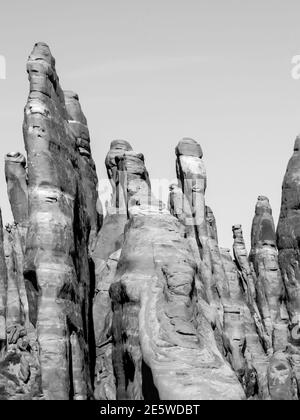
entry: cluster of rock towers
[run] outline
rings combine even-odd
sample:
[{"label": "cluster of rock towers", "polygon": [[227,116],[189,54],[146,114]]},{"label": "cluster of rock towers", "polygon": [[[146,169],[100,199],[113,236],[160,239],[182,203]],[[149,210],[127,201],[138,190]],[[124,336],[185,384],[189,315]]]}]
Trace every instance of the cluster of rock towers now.
[{"label": "cluster of rock towers", "polygon": [[152,196],[150,179],[143,154],[134,152],[128,141],[114,140],[105,161],[112,188],[112,197],[104,218],[97,190],[97,173],[91,154],[89,130],[77,94],[61,89],[55,67],[55,61],[47,45],[37,43],[27,62],[30,90],[25,108],[23,129],[27,160],[19,153],[8,153],[5,158],[5,174],[14,223],[0,228],[0,399],[130,400],[187,399],[228,399],[299,400],[300,393],[300,137],[296,141],[283,183],[281,212],[276,233],[268,198],[258,197],[252,228],[250,254],[246,249],[241,226],[233,226],[233,260],[229,249],[219,248],[216,222],[212,211],[205,203],[206,176],[200,144],[186,137],[176,146],[176,167],[178,183],[171,186],[168,207]]}]

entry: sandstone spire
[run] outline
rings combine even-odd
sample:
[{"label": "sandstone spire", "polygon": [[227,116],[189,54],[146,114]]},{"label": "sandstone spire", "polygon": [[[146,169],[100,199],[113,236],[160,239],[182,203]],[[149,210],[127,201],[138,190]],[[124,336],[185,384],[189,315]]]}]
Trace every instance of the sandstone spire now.
[{"label": "sandstone spire", "polygon": [[277,243],[279,254],[279,263],[287,295],[287,307],[289,314],[290,320],[293,326],[299,325],[300,321],[300,272],[298,268],[300,261],[300,251],[299,247],[300,231],[300,136],[295,139],[294,152],[288,164],[282,186],[282,197],[281,208],[277,230]]},{"label": "sandstone spire", "polygon": [[183,138],[176,147],[176,170],[178,182],[170,186],[168,208],[153,195],[144,155],[134,151],[127,140],[113,140],[105,162],[112,189],[112,195],[105,218],[97,190],[98,182],[87,123],[76,92],[61,90],[55,67],[55,61],[47,44],[37,43],[27,62],[30,90],[25,110],[23,129],[27,158],[14,151],[5,156],[5,173],[14,222],[3,228],[0,214],[0,399],[77,399],[113,400],[117,399],[150,400],[168,399],[177,400],[232,399],[299,400],[300,376],[299,326],[299,256],[300,138],[296,140],[294,154],[289,162],[283,185],[281,212],[276,236],[269,200],[264,196],[258,196],[252,228],[250,256],[247,251],[241,225],[233,225],[233,259],[229,249],[219,247],[216,219],[205,198],[207,180],[201,145],[191,138]]},{"label": "sandstone spire", "polygon": [[272,212],[268,198],[264,196],[259,196],[255,210],[255,215],[253,220],[251,236],[251,247],[250,260],[253,265],[257,279],[257,304],[267,330],[270,337],[273,341],[274,350],[285,349],[287,336],[287,323],[288,319],[284,302],[285,296],[284,286],[281,275],[278,262],[278,254],[276,246],[276,236]]},{"label": "sandstone spire", "polygon": [[97,179],[94,164],[90,155],[89,136],[85,118],[82,113],[77,95],[69,92],[63,94],[55,68],[55,61],[47,45],[39,42],[34,47],[27,64],[30,84],[30,91],[25,111],[23,131],[28,160],[28,198],[30,202],[24,273],[29,303],[29,315],[31,323],[36,327],[38,340],[40,345],[40,359],[42,374],[42,391],[47,399],[87,399],[91,393],[91,375],[89,363],[91,341],[93,334],[91,327],[91,299],[92,289],[89,256],[93,236],[96,237],[99,228],[96,209],[97,193]]},{"label": "sandstone spire", "polygon": [[209,302],[214,302],[216,289],[213,282],[210,252],[208,244],[208,234],[206,218],[205,196],[206,184],[206,171],[202,157],[203,155],[201,147],[195,140],[188,138],[183,138],[178,144],[175,151],[177,159],[176,162],[176,169],[179,185],[182,189],[184,195],[190,206],[193,219],[194,232],[201,260],[200,265],[200,269],[202,272],[202,280],[204,283],[206,294]]},{"label": "sandstone spire", "polygon": [[[116,273],[117,281],[112,284],[110,291],[113,304],[113,317],[112,326],[114,347],[113,352],[113,359],[117,380],[117,398],[137,399],[146,398],[180,399],[203,398],[229,398],[234,394],[236,398],[242,398],[243,392],[235,376],[218,351],[209,322],[203,313],[193,320],[193,314],[197,309],[196,287],[194,280],[197,276],[195,263],[190,255],[189,242],[182,238],[181,228],[176,219],[167,212],[156,199],[152,197],[143,155],[127,152],[119,160],[118,164],[123,176],[122,183],[130,217],[126,230],[125,240]],[[215,373],[214,378],[210,377],[210,368],[213,364]],[[200,377],[206,377],[205,383],[201,381]]]}]

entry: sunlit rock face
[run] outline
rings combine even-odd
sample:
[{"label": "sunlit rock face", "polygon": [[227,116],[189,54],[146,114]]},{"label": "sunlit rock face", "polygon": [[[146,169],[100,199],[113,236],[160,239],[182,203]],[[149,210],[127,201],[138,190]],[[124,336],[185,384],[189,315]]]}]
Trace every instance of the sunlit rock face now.
[{"label": "sunlit rock face", "polygon": [[123,399],[161,398],[166,399],[209,399],[243,398],[243,390],[236,377],[218,350],[208,314],[199,311],[205,311],[206,303],[201,296],[201,281],[197,272],[197,263],[190,255],[189,241],[182,237],[180,223],[152,196],[148,173],[145,167],[143,155],[130,152],[123,155],[119,162],[119,167],[125,174],[122,184],[128,210],[129,220],[126,228],[125,239],[116,273],[117,281],[113,283],[110,290],[113,306],[112,332],[115,345],[113,351],[113,361],[117,378],[117,397]]},{"label": "sunlit rock face", "polygon": [[[63,93],[55,68],[55,61],[47,45],[39,42],[34,48],[27,62],[30,90],[24,114],[23,132],[27,157],[27,169],[25,158],[17,153],[10,153],[6,156],[5,165],[8,192],[15,224],[7,229],[4,238],[4,247],[7,269],[6,302],[6,328],[8,357],[13,350],[18,355],[20,338],[27,342],[26,352],[35,360],[39,380],[35,382],[34,396],[25,378],[24,398],[59,399],[87,399],[93,396],[93,371],[95,348],[92,318],[92,301],[95,287],[94,266],[91,257],[101,225],[102,214],[98,201],[96,168],[91,155],[89,132],[86,119],[82,112],[77,94],[69,91]],[[32,378],[29,360],[28,375]],[[37,350],[32,354],[34,345]]]},{"label": "sunlit rock face", "polygon": [[10,152],[5,157],[5,174],[7,185],[8,195],[15,222],[21,225],[26,225],[28,218],[28,199],[27,182],[26,161],[25,157],[21,154],[17,152]]},{"label": "sunlit rock face", "polygon": [[300,231],[300,198],[299,194],[300,190],[300,137],[295,140],[294,152],[288,164],[282,187],[282,199],[280,215],[277,230],[277,244],[279,252],[279,262],[288,298],[288,303],[287,305],[290,318],[293,323],[300,323],[300,273],[299,269],[300,255],[299,247]]},{"label": "sunlit rock face", "polygon": [[184,138],[178,142],[173,158],[176,166],[177,182],[171,184],[167,206],[156,198],[151,189],[151,177],[146,168],[146,159],[140,151],[134,151],[128,140],[113,140],[107,155],[102,151],[113,194],[104,214],[98,191],[98,182],[87,123],[76,92],[61,89],[52,54],[45,43],[37,43],[27,61],[30,90],[25,108],[23,130],[27,156],[12,151],[5,156],[5,174],[14,223],[3,225],[0,216],[0,400],[119,400],[220,400],[298,400],[300,387],[299,276],[299,229],[300,141],[298,137],[283,183],[281,212],[276,234],[269,199],[264,196],[258,196],[252,225],[250,254],[246,248],[242,227],[238,222],[232,226],[233,250],[220,247],[216,220],[213,211],[206,203],[207,178],[202,149],[196,139]]},{"label": "sunlit rock face", "polygon": [[5,349],[6,345],[7,331],[6,325],[7,311],[7,289],[8,285],[7,276],[7,270],[5,258],[4,247],[4,234],[1,209],[0,212],[0,350]]},{"label": "sunlit rock face", "polygon": [[253,220],[251,236],[251,244],[250,263],[253,264],[254,271],[257,277],[257,304],[266,328],[267,333],[275,351],[280,350],[284,350],[287,344],[287,334],[288,318],[285,303],[285,294],[284,285],[279,267],[275,228],[270,204],[268,198],[264,196],[259,196],[256,204],[255,213]]},{"label": "sunlit rock face", "polygon": [[287,309],[288,333],[287,331],[288,347],[290,353],[289,362],[293,369],[293,379],[297,382],[299,391],[300,377],[300,273],[299,269],[300,257],[299,241],[300,237],[299,223],[300,219],[299,193],[300,189],[300,137],[298,136],[295,141],[293,154],[288,163],[282,186],[282,197],[281,208],[277,230],[277,241],[279,264],[285,289],[284,298],[284,303]]}]

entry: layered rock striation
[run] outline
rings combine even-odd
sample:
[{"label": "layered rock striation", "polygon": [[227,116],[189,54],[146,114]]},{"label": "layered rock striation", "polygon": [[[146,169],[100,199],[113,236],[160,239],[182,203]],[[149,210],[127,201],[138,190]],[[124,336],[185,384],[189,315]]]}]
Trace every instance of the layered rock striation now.
[{"label": "layered rock striation", "polygon": [[[34,398],[57,399],[87,399],[93,396],[93,371],[95,347],[92,320],[92,302],[95,284],[93,263],[91,256],[101,224],[101,217],[99,213],[96,168],[91,156],[89,131],[76,93],[62,91],[55,68],[55,61],[47,45],[39,42],[34,48],[27,62],[30,90],[24,113],[23,133],[27,155],[27,171],[24,157],[17,153],[9,153],[6,157],[6,176],[9,196],[15,224],[7,233],[4,244],[6,254],[8,280],[6,296],[7,305],[6,314],[7,332],[16,327],[21,338],[32,336],[36,347],[39,381],[36,385]],[[24,398],[32,391],[24,389]],[[25,243],[18,247],[18,237]]]},{"label": "layered rock striation", "polygon": [[251,249],[248,256],[241,225],[233,225],[233,252],[219,245],[216,219],[205,198],[207,179],[201,146],[192,138],[183,138],[175,148],[177,182],[170,185],[168,207],[153,195],[144,155],[135,151],[127,140],[112,140],[105,162],[113,194],[104,214],[97,188],[98,182],[87,122],[76,93],[61,89],[52,54],[45,43],[37,43],[27,61],[30,90],[24,113],[23,133],[27,158],[15,151],[5,155],[5,173],[8,194],[14,221],[4,227],[0,216],[0,399],[126,400],[245,400],[298,400],[300,395],[300,355],[299,320],[300,306],[299,235],[300,141],[298,137],[283,183],[281,212],[276,233],[269,200],[264,196],[258,196],[251,232]]}]

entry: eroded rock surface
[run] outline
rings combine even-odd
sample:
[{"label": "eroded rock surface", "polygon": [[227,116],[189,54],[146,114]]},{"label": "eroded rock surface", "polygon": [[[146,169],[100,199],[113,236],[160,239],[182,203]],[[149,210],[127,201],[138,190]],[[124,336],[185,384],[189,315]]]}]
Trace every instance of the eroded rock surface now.
[{"label": "eroded rock surface", "polygon": [[14,221],[3,228],[0,216],[0,399],[61,399],[206,400],[229,399],[298,400],[300,393],[299,283],[300,163],[300,141],[298,137],[283,183],[281,214],[276,234],[269,200],[264,196],[258,196],[252,228],[250,255],[246,248],[241,225],[233,225],[233,252],[219,245],[216,219],[205,198],[207,179],[201,145],[191,138],[183,138],[175,148],[177,183],[170,185],[168,208],[153,195],[144,155],[134,151],[127,140],[113,140],[105,160],[113,194],[104,214],[97,190],[98,182],[87,123],[76,92],[61,89],[52,54],[45,43],[37,43],[27,62],[30,90],[25,110],[23,130],[27,158],[15,151],[5,155],[5,178]]},{"label": "eroded rock surface", "polygon": [[281,209],[277,231],[277,243],[279,254],[279,262],[288,298],[287,301],[287,308],[289,313],[290,319],[293,324],[300,324],[300,273],[299,269],[300,257],[299,245],[300,231],[300,210],[299,206],[300,200],[299,196],[300,186],[300,137],[298,137],[295,142],[293,155],[288,164],[282,187],[282,200]]},{"label": "eroded rock surface", "polygon": [[[94,268],[91,257],[101,225],[101,217],[99,213],[96,169],[91,156],[89,134],[86,119],[82,113],[78,97],[74,92],[62,92],[55,68],[55,61],[47,45],[39,42],[34,47],[26,65],[31,87],[24,113],[23,129],[28,168],[26,172],[24,157],[17,153],[9,153],[6,157],[6,175],[9,196],[16,225],[7,231],[4,248],[6,253],[8,279],[7,292],[6,328],[9,335],[8,345],[18,343],[19,337],[34,336],[38,351],[37,363],[40,377],[38,393],[40,398],[51,399],[87,399],[93,396],[93,369],[95,348],[92,318],[92,301],[94,290]],[[24,241],[24,246],[18,245],[18,236]]]},{"label": "eroded rock surface", "polygon": [[122,185],[127,205],[129,220],[126,227],[125,240],[116,273],[117,281],[112,284],[110,291],[113,307],[113,319],[112,323],[114,347],[113,356],[117,382],[117,398],[126,399],[218,399],[243,398],[243,391],[235,375],[220,353],[215,342],[210,321],[204,311],[206,304],[198,294],[197,283],[201,282],[197,272],[197,263],[190,256],[189,242],[182,237],[180,224],[152,195],[143,155],[126,152],[118,162],[124,176]]}]

